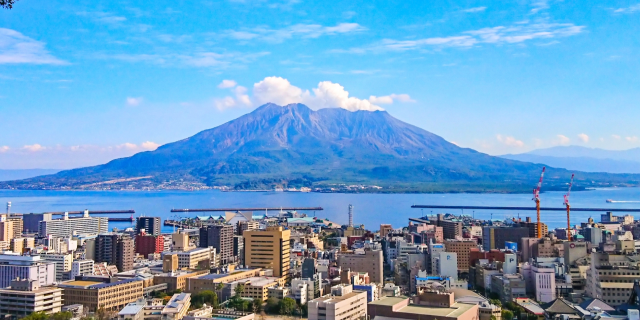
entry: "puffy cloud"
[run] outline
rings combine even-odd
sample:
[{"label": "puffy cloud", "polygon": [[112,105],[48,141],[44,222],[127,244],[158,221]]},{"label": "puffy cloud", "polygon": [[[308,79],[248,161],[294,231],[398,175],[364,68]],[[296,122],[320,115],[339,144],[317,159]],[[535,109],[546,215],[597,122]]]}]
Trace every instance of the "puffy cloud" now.
[{"label": "puffy cloud", "polygon": [[7,146],[0,146],[0,153],[3,153],[8,151],[11,149]]},{"label": "puffy cloud", "polygon": [[584,143],[588,143],[589,141],[589,136],[583,133],[579,134],[578,135],[578,139]]},{"label": "puffy cloud", "polygon": [[296,103],[303,102],[304,99],[309,97],[310,93],[292,85],[288,80],[280,77],[267,77],[253,86],[253,98],[257,105],[259,105],[270,102],[281,105],[286,105],[292,103]]},{"label": "puffy cloud", "polygon": [[36,152],[41,151],[45,149],[46,148],[39,144],[34,144],[32,145],[26,145],[22,147],[22,149],[28,151],[32,152]]},{"label": "puffy cloud", "polygon": [[396,102],[416,102],[408,94],[393,94],[386,96],[372,96],[368,99],[361,99],[351,96],[347,90],[340,84],[327,81],[320,82],[317,87],[310,90],[304,90],[292,84],[285,78],[272,76],[264,79],[254,84],[251,98],[247,93],[247,88],[240,86],[228,87],[235,94],[235,98],[231,96],[227,96],[223,98],[215,99],[214,104],[220,110],[236,107],[256,107],[268,103],[272,103],[280,105],[285,105],[293,103],[302,103],[314,109],[331,108],[342,108],[351,111],[365,110],[368,111],[377,111],[384,110],[377,104],[390,104]]},{"label": "puffy cloud", "polygon": [[555,141],[554,139],[554,144],[561,145],[566,145],[570,143],[570,138],[567,137],[563,135],[559,134],[558,136],[557,134]]},{"label": "puffy cloud", "polygon": [[0,64],[17,64],[21,63],[34,64],[67,64],[67,62],[60,60],[52,55],[47,51],[43,42],[38,41],[26,36],[19,32],[11,29],[0,28]]},{"label": "puffy cloud", "polygon": [[636,136],[629,136],[625,138],[627,141],[633,143],[638,142],[639,138]]},{"label": "puffy cloud", "polygon": [[232,80],[228,80],[224,79],[218,86],[218,88],[226,89],[227,88],[232,88],[236,86],[237,85],[236,81]]},{"label": "puffy cloud", "polygon": [[524,147],[524,142],[513,137],[509,136],[503,136],[499,134],[497,136],[496,134],[496,139],[501,143],[507,146],[511,147],[515,147],[519,148]]},{"label": "puffy cloud", "polygon": [[160,145],[157,143],[149,141],[145,141],[140,145],[142,149],[147,150],[151,150],[149,151],[156,150]]},{"label": "puffy cloud", "polygon": [[136,106],[140,105],[143,101],[143,98],[141,97],[127,97],[126,99],[126,103],[130,106]]},{"label": "puffy cloud", "polygon": [[613,139],[619,140],[620,138],[621,140],[621,136],[613,134],[614,135],[611,135]]},{"label": "puffy cloud", "polygon": [[118,146],[117,147],[117,148],[121,148],[130,150],[134,150],[138,148],[139,147],[135,144],[127,142],[127,143],[122,144]]}]

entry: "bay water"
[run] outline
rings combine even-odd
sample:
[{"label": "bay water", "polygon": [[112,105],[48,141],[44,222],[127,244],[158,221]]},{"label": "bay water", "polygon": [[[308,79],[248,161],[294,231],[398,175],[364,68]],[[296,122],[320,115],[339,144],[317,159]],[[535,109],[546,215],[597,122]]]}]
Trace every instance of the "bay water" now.
[{"label": "bay water", "polygon": [[[219,215],[215,212],[199,213],[173,213],[169,211],[174,208],[231,208],[254,207],[321,207],[325,210],[305,212],[310,216],[325,218],[344,225],[348,220],[348,204],[354,205],[354,224],[364,224],[367,229],[378,230],[381,223],[390,223],[396,228],[408,225],[408,218],[440,213],[464,214],[483,219],[503,219],[509,217],[530,217],[535,221],[535,211],[472,210],[412,209],[410,205],[503,206],[521,206],[534,207],[531,194],[355,194],[333,193],[269,192],[223,192],[215,190],[197,191],[84,191],[17,190],[0,190],[0,204],[12,202],[12,213],[37,213],[50,211],[113,210],[135,209],[135,216],[158,216],[163,219],[174,219],[199,215]],[[611,208],[640,208],[640,188],[612,188],[572,192],[570,200],[572,207]],[[562,211],[543,211],[540,218],[552,229],[558,227],[566,227],[566,213]],[[541,206],[563,208],[563,192],[543,192],[541,196]],[[572,212],[572,225],[585,221],[590,217],[599,222],[602,212]],[[110,222],[110,228],[116,227],[120,229],[132,226],[130,222]],[[163,227],[163,232],[171,232],[172,227]],[[128,215],[113,215],[113,217],[128,217]],[[613,199],[614,203],[607,203],[606,199]],[[640,214],[634,213],[637,219]]]}]

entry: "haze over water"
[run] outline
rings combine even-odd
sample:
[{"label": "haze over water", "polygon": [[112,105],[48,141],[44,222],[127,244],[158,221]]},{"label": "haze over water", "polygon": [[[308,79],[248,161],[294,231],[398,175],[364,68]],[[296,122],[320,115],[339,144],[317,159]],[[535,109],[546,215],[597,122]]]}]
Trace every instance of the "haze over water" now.
[{"label": "haze over water", "polygon": [[[390,223],[396,228],[407,226],[409,217],[420,217],[427,214],[445,213],[462,214],[461,210],[432,210],[411,209],[412,204],[435,205],[509,206],[535,206],[530,194],[354,194],[279,192],[159,191],[42,191],[0,190],[0,203],[12,202],[12,212],[21,213],[53,211],[104,210],[118,210],[135,209],[136,215],[159,216],[164,220],[179,217],[191,217],[217,213],[170,213],[171,208],[229,208],[252,207],[313,207],[318,206],[323,207],[324,211],[306,212],[309,216],[315,215],[342,224],[347,222],[348,204],[354,205],[354,223],[363,224],[370,230],[378,230],[380,223]],[[573,208],[591,207],[604,208],[639,208],[640,204],[631,202],[605,203],[606,199],[621,201],[640,201],[640,188],[621,188],[572,192],[570,201]],[[510,211],[465,210],[464,214],[471,215],[483,219],[503,219],[507,217],[518,216],[518,212]],[[543,222],[547,223],[551,229],[558,227],[566,227],[566,213],[561,211],[541,212]],[[563,207],[563,192],[546,192],[541,195],[541,206],[546,207]],[[585,221],[591,216],[596,221],[600,220],[599,215],[603,212],[572,212],[572,225]],[[122,229],[132,225],[127,222],[111,222],[110,228],[116,227]],[[535,211],[521,211],[519,217],[523,218],[530,215],[535,222]],[[172,228],[164,227],[163,232],[170,232]],[[128,215],[113,215],[121,218]],[[640,215],[634,214],[637,220]]]}]

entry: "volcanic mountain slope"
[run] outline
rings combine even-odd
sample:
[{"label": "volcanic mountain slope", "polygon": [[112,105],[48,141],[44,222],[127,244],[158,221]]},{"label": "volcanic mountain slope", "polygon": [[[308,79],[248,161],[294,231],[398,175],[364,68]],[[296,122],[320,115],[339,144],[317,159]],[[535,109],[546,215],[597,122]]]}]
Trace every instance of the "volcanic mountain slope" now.
[{"label": "volcanic mountain slope", "polygon": [[[88,185],[110,181],[133,183],[144,181],[158,183],[171,180],[180,180],[202,182],[210,186],[225,185],[241,189],[323,185],[337,183],[356,184],[375,184],[405,191],[526,191],[536,182],[541,170],[540,165],[494,157],[469,149],[459,147],[434,134],[396,119],[383,111],[348,111],[343,109],[331,108],[314,111],[301,104],[282,105],[266,104],[247,114],[215,128],[203,131],[189,138],[164,145],[154,151],[142,152],[127,158],[117,159],[103,165],[64,171],[56,174],[0,184],[4,188],[82,188]],[[582,178],[586,186],[637,185],[638,176],[601,174],[585,174]],[[548,184],[563,185],[571,174],[565,170],[549,168],[547,178]]]}]

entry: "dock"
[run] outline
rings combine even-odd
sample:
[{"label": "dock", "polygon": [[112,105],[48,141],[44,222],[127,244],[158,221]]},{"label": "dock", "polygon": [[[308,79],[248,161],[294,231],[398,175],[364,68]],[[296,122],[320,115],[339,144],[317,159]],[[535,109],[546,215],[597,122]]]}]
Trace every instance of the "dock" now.
[{"label": "dock", "polygon": [[[527,207],[505,206],[458,206],[436,205],[412,205],[411,208],[424,209],[445,209],[468,210],[503,210],[526,211],[536,211],[536,207]],[[570,207],[572,212],[578,211],[587,212],[640,212],[640,208],[584,208]],[[565,211],[568,210],[564,207],[541,207],[539,211]]]},{"label": "dock", "polygon": [[324,209],[321,207],[286,207],[270,208],[215,208],[193,209],[171,209],[171,212],[225,212],[248,211],[321,211]]},{"label": "dock", "polygon": [[134,222],[135,220],[136,219],[132,217],[124,218],[113,218],[111,217],[107,219],[109,220],[107,221],[112,222]]},{"label": "dock", "polygon": [[[95,215],[114,214],[135,214],[135,210],[131,209],[132,210],[90,210],[87,212],[91,215]],[[62,215],[66,212],[70,215],[75,214],[82,214],[85,212],[83,211],[60,211],[58,212],[46,212],[44,213],[49,213],[53,215]]]}]

